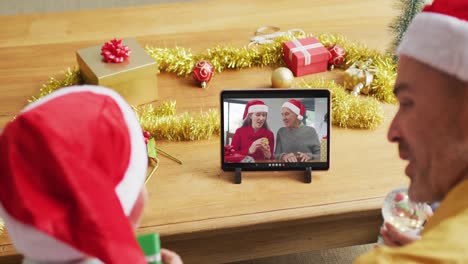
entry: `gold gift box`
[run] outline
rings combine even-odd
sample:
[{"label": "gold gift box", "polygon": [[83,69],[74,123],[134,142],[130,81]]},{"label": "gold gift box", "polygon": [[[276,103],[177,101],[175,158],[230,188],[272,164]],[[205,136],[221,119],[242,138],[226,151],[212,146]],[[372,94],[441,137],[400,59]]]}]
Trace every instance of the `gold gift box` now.
[{"label": "gold gift box", "polygon": [[114,89],[127,100],[130,105],[137,105],[151,102],[158,99],[157,80],[158,67],[156,63],[136,41],[135,39],[124,39],[123,43],[129,47],[131,51],[129,58],[121,63],[107,63],[102,60],[101,49],[102,45],[81,49],[76,52],[77,58],[81,73],[85,83],[99,85]]}]

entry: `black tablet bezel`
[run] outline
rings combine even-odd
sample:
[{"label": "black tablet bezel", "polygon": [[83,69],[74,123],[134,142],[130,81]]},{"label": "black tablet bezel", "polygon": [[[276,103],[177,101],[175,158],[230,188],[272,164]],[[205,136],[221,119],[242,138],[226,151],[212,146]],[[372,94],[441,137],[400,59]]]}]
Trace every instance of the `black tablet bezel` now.
[{"label": "black tablet bezel", "polygon": [[327,155],[326,162],[320,162],[276,163],[230,163],[224,162],[224,148],[225,136],[223,132],[225,127],[224,120],[224,100],[229,99],[256,98],[261,99],[259,100],[270,98],[282,98],[286,99],[299,98],[323,98],[327,99],[328,114],[331,115],[331,95],[329,90],[323,89],[279,89],[275,90],[269,89],[263,90],[225,90],[221,92],[220,98],[221,120],[221,134],[220,138],[221,142],[220,153],[222,170],[227,171],[234,171],[237,167],[245,171],[277,171],[300,170],[304,170],[309,167],[313,170],[328,170],[330,166],[330,159],[331,123],[331,118],[328,118],[327,123],[327,129],[328,133],[327,138]]}]

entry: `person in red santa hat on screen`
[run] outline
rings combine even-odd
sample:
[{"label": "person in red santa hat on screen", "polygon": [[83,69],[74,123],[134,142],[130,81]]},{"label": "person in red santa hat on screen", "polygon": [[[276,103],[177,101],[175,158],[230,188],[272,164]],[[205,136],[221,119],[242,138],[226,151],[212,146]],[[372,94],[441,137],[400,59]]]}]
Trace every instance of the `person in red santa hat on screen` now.
[{"label": "person in red santa hat on screen", "polygon": [[285,126],[278,130],[276,138],[275,159],[281,160],[287,162],[304,162],[314,160],[320,160],[320,151],[321,149],[318,135],[315,129],[312,127],[304,125],[303,121],[305,117],[306,110],[304,106],[299,100],[291,99],[282,105],[281,113],[283,122]]},{"label": "person in red santa hat on screen", "polygon": [[400,104],[399,108],[388,130],[388,140],[398,144],[399,157],[409,162],[404,173],[410,178],[408,194],[411,201],[430,203],[441,201],[433,215],[427,221],[420,237],[411,237],[400,232],[388,222],[381,231],[386,246],[380,246],[356,260],[355,264],[372,263],[468,263],[468,244],[465,239],[468,235],[468,49],[468,0],[435,0],[415,16],[403,37],[397,51],[399,57],[397,77],[394,92]]},{"label": "person in red santa hat on screen", "polygon": [[[14,120],[7,124],[0,136],[0,217],[4,219],[10,237],[17,251],[24,255],[23,263],[77,263],[142,264],[146,263],[145,257],[136,240],[134,231],[142,214],[146,198],[146,191],[144,184],[147,168],[147,152],[140,126],[134,113],[129,105],[114,91],[96,86],[76,86],[61,89],[27,106]],[[178,264],[183,263],[176,254],[167,250],[162,250],[163,263]]]},{"label": "person in red santa hat on screen", "polygon": [[231,145],[236,152],[240,154],[252,157],[255,161],[272,159],[274,146],[274,135],[269,129],[267,122],[268,108],[262,100],[251,100],[246,104],[243,116],[243,123],[241,127],[237,129],[233,137]]}]

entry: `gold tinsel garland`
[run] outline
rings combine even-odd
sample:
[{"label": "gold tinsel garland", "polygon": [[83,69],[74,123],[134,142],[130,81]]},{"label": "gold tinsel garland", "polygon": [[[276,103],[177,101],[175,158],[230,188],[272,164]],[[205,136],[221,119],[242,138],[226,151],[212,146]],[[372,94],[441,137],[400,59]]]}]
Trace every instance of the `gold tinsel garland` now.
[{"label": "gold tinsel garland", "polygon": [[[259,45],[252,48],[244,47],[240,48],[225,46],[219,46],[209,49],[204,52],[197,54],[193,54],[191,50],[179,47],[173,48],[160,48],[147,46],[146,50],[159,65],[161,71],[174,73],[180,76],[186,76],[190,74],[194,65],[201,60],[205,60],[209,61],[218,73],[226,69],[240,69],[245,68],[270,66],[284,64],[282,57],[282,43],[299,36],[287,34],[273,40],[274,43]],[[377,69],[374,80],[371,85],[370,95],[381,101],[388,103],[395,103],[396,99],[393,93],[393,87],[396,76],[396,67],[391,54],[383,54],[360,43],[351,42],[345,36],[334,34],[321,34],[317,37],[324,46],[341,45],[346,51],[346,58],[342,68],[347,68],[355,62],[372,60],[372,65]]]},{"label": "gold tinsel garland", "polygon": [[176,116],[176,101],[171,101],[169,102],[164,102],[156,108],[152,105],[146,105],[134,108],[143,129],[150,132],[155,139],[164,140],[180,141],[185,140],[194,140],[207,139],[214,135],[219,135],[220,131],[220,117],[219,112],[213,109],[210,109],[206,112],[201,112],[197,115],[191,115],[186,112]]},{"label": "gold tinsel garland", "polygon": [[39,92],[39,94],[40,95],[34,96],[27,102],[33,102],[47,95],[60,88],[80,84],[82,84],[82,79],[80,73],[78,69],[72,69],[68,68],[65,72],[63,78],[59,80],[53,77],[50,77],[48,81],[44,84],[42,86]]},{"label": "gold tinsel garland", "polygon": [[344,88],[344,87],[331,80],[318,79],[302,83],[302,87],[311,88],[326,88],[331,91],[332,99],[332,124],[341,127],[368,129],[372,129],[376,128],[382,124],[384,116],[384,113],[379,101],[371,97],[360,98],[349,94]]},{"label": "gold tinsel garland", "polygon": [[[190,49],[178,47],[174,48],[160,48],[147,46],[146,51],[159,65],[159,70],[174,73],[180,76],[186,76],[190,74],[195,63],[201,60],[208,60],[214,67],[215,71],[220,72],[226,69],[240,69],[254,67],[272,66],[283,64],[282,43],[296,37],[306,37],[294,35],[283,35],[269,44],[240,48],[225,46],[217,46],[197,54],[192,53]],[[191,140],[206,139],[215,134],[219,134],[219,114],[215,109],[193,116],[187,113],[175,115],[175,103],[164,104],[158,108],[151,106],[136,108],[142,127],[152,133],[157,139],[176,140]],[[340,67],[345,69],[355,62],[371,60],[373,66],[377,70],[370,90],[369,95],[383,102],[392,103],[397,102],[393,93],[393,86],[396,75],[396,66],[390,54],[383,54],[362,44],[349,41],[344,36],[332,34],[322,34],[317,37],[324,46],[330,46],[334,44],[342,46],[347,51],[345,63]],[[333,81],[316,80],[304,85],[308,87],[327,88],[333,90],[333,124],[341,127],[356,128],[374,128],[382,124],[383,112],[376,100],[363,96],[356,97],[345,91],[343,87]],[[46,95],[59,88],[83,83],[78,69],[67,69],[64,78],[59,80],[52,78],[43,85],[38,96],[31,98],[30,103]],[[164,114],[157,111],[170,111]]]},{"label": "gold tinsel garland", "polygon": [[351,42],[341,35],[326,34],[322,34],[318,36],[319,41],[325,46],[329,46],[336,44],[342,47],[346,50],[346,58],[343,67],[347,68],[356,61],[366,61],[371,60],[376,70],[376,73],[374,79],[371,84],[370,95],[383,102],[390,103],[396,103],[396,98],[393,92],[393,88],[396,77],[396,65],[393,60],[393,55],[389,54],[383,54],[376,50],[367,48],[365,45]]},{"label": "gold tinsel garland", "polygon": [[[164,102],[156,107],[149,105],[134,107],[141,125],[143,129],[149,131],[156,140],[172,140],[176,141],[210,139],[212,135],[219,135],[220,123],[219,111],[210,108],[207,112],[201,112],[197,115],[191,115],[187,112],[176,116],[176,102]],[[78,69],[67,69],[63,78],[59,80],[55,78],[51,77],[48,82],[43,85],[38,96],[32,97],[28,102],[33,102],[49,94],[57,89],[83,83]]]}]

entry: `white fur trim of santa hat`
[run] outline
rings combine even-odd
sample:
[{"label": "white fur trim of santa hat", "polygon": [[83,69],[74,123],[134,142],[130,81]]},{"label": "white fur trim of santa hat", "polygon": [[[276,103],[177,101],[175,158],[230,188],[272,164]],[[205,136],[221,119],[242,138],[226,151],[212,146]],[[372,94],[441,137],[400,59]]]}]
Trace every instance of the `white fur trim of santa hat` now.
[{"label": "white fur trim of santa hat", "polygon": [[21,223],[12,217],[6,212],[0,203],[0,214],[4,220],[7,228],[8,233],[14,244],[17,251],[24,255],[25,258],[36,261],[44,262],[63,262],[80,259],[86,257],[84,254],[77,249],[62,242],[33,227],[33,226]]},{"label": "white fur trim of santa hat", "polygon": [[405,55],[415,59],[441,71],[454,76],[463,81],[468,82],[468,22],[449,15],[441,14],[433,12],[421,12],[415,16],[412,22],[408,28],[397,50],[398,56]]},{"label": "white fur trim of santa hat", "polygon": [[297,115],[299,120],[302,120],[303,118],[303,117],[300,113],[300,108],[288,101],[288,102],[283,103],[282,107],[284,107],[288,108],[294,113]]},{"label": "white fur trim of santa hat", "polygon": [[253,105],[249,107],[248,112],[248,113],[263,112],[268,112],[268,107],[267,105],[255,104],[257,105]]}]

